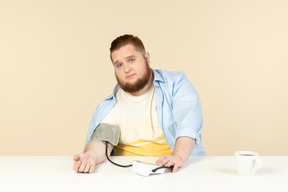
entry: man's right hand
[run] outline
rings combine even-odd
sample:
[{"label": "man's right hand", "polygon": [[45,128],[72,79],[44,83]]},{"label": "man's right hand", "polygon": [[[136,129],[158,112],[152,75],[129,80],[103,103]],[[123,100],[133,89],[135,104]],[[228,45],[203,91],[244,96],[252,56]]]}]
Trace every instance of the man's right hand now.
[{"label": "man's right hand", "polygon": [[[94,171],[95,165],[96,165],[106,160],[105,152],[106,148],[106,145],[102,143],[104,142],[98,141],[90,141],[87,145],[84,151],[84,153],[79,153],[77,154],[73,157],[74,163],[73,169],[78,172],[81,173],[93,173]],[[108,147],[108,154],[110,154],[110,151]]]},{"label": "man's right hand", "polygon": [[74,159],[74,164],[73,169],[78,172],[81,173],[93,173],[94,171],[95,166],[96,162],[94,160],[92,156],[86,153],[80,153],[75,155],[74,154],[73,161]]}]

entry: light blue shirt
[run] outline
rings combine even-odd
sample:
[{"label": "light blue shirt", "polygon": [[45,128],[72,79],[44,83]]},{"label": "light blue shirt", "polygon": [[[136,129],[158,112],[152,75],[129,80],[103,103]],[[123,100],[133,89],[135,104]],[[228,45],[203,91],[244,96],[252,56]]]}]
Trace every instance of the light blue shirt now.
[{"label": "light blue shirt", "polygon": [[[155,92],[157,112],[157,117],[163,132],[165,138],[172,151],[174,150],[176,139],[182,136],[190,137],[196,140],[196,143],[190,156],[202,156],[206,155],[201,141],[201,133],[203,126],[203,119],[200,100],[197,92],[186,76],[183,72],[157,70],[153,70],[154,76],[153,84],[156,88]],[[101,103],[98,106],[92,117],[86,139],[85,148],[94,131],[101,122],[113,108],[116,103],[116,94],[120,87],[117,83],[112,94]]]}]

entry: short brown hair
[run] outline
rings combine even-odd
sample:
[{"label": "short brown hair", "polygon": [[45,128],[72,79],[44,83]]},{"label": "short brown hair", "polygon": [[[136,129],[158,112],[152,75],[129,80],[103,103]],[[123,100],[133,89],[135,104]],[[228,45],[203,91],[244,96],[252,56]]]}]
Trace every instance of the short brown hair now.
[{"label": "short brown hair", "polygon": [[110,51],[110,55],[111,61],[112,59],[111,55],[113,51],[115,51],[119,49],[123,46],[130,44],[134,46],[137,51],[141,52],[143,56],[144,56],[146,52],[145,49],[144,45],[140,39],[136,36],[128,34],[127,34],[120,36],[115,39],[111,44]]}]

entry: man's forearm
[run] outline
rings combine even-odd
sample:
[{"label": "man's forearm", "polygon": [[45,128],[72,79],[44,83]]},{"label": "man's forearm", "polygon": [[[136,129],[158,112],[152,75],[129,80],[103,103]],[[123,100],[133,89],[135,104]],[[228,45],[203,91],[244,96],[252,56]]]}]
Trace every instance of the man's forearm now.
[{"label": "man's forearm", "polygon": [[[104,142],[98,141],[90,141],[87,145],[84,152],[92,157],[96,165],[97,164],[98,164],[105,160],[106,160],[106,154],[105,156],[106,150],[106,145],[102,143]],[[108,156],[110,156],[110,151],[108,147]]]},{"label": "man's forearm", "polygon": [[173,155],[177,155],[178,156],[185,162],[189,157],[195,145],[195,139],[188,137],[180,137],[178,138],[177,138],[173,153]]}]

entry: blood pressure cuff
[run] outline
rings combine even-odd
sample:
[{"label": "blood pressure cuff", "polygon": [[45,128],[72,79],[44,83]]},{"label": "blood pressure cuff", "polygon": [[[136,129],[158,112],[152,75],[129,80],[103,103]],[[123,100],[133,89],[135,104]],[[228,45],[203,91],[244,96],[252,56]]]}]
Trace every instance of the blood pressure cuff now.
[{"label": "blood pressure cuff", "polygon": [[94,131],[90,139],[90,141],[103,141],[101,142],[109,141],[108,146],[110,150],[111,152],[113,148],[113,146],[117,146],[119,141],[120,135],[120,128],[117,126],[112,124],[102,123],[94,130]]}]

